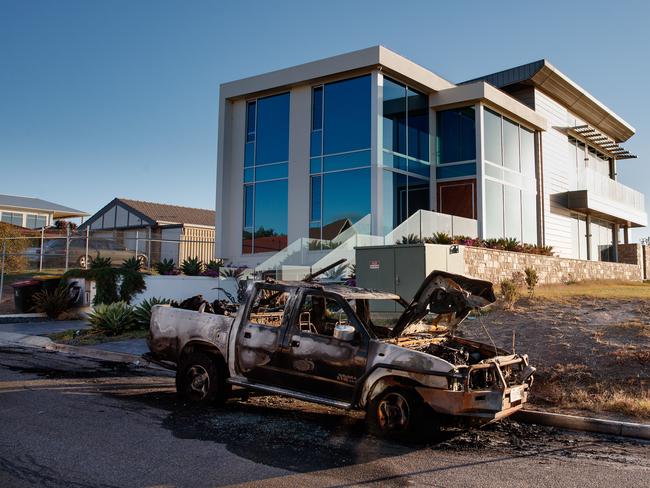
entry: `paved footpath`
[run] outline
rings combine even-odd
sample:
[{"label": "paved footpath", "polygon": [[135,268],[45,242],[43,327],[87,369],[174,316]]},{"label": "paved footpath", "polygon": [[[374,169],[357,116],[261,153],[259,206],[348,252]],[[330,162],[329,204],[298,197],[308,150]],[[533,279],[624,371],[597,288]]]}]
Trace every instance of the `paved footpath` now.
[{"label": "paved footpath", "polygon": [[419,485],[472,488],[515,486],[573,487],[650,486],[650,442],[564,431],[508,421],[480,430],[467,432],[449,431],[425,445],[403,444],[381,440],[367,434],[362,415],[271,396],[254,396],[247,402],[231,400],[222,408],[191,408],[179,402],[174,392],[172,373],[39,350],[0,347],[0,487],[20,488],[37,486],[82,488],[99,487],[207,487],[241,483],[262,486],[394,486]]},{"label": "paved footpath", "polygon": [[[91,328],[89,323],[79,320],[72,321],[52,321],[32,322],[10,323],[0,323],[0,335],[4,333],[21,334],[33,336],[45,336],[49,334],[60,332],[71,329],[80,330]],[[128,339],[130,340],[116,341],[84,346],[89,348],[122,353],[126,353],[139,356],[149,351],[145,339]]]}]

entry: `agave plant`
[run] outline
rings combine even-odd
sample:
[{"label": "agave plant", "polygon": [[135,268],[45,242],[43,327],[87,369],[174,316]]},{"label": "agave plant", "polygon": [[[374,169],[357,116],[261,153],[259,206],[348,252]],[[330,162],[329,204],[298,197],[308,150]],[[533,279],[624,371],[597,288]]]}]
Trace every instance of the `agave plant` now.
[{"label": "agave plant", "polygon": [[101,304],[96,306],[93,311],[88,314],[88,320],[95,332],[101,333],[110,336],[118,335],[135,327],[136,323],[133,307],[124,302],[117,302],[109,304]]},{"label": "agave plant", "polygon": [[98,256],[95,258],[91,258],[90,267],[90,269],[98,269],[107,268],[112,266],[111,259],[110,257],[106,257]]},{"label": "agave plant", "polygon": [[137,328],[148,330],[151,319],[152,308],[154,305],[165,304],[171,304],[171,299],[153,297],[145,300],[134,308],[133,311]]},{"label": "agave plant", "polygon": [[183,273],[188,276],[197,276],[201,274],[203,270],[204,264],[197,256],[192,258],[188,258],[184,259],[182,263],[180,268]]},{"label": "agave plant", "polygon": [[69,291],[69,287],[67,285],[63,286],[60,286],[53,290],[49,290],[45,289],[34,294],[32,298],[35,304],[33,308],[36,312],[45,313],[49,319],[56,319],[70,308],[71,304],[71,300]]},{"label": "agave plant", "polygon": [[141,271],[143,267],[143,262],[141,257],[131,257],[125,260],[124,260],[121,266],[124,269],[131,270],[137,272]]},{"label": "agave plant", "polygon": [[221,268],[221,276],[225,278],[233,278],[240,279],[243,275],[247,268],[243,267],[239,267],[237,268]]},{"label": "agave plant", "polygon": [[168,275],[175,274],[176,270],[175,263],[173,259],[166,259],[166,258],[161,261],[155,264],[154,265],[154,269],[161,275]]},{"label": "agave plant", "polygon": [[512,251],[516,252],[521,250],[521,246],[519,242],[516,238],[506,238],[502,240],[502,245],[504,250],[508,251]]},{"label": "agave plant", "polygon": [[222,264],[222,260],[210,260],[205,266],[205,268],[202,274],[205,276],[217,277],[220,276],[220,271]]},{"label": "agave plant", "polygon": [[343,264],[338,266],[331,269],[324,274],[325,279],[333,281],[339,281],[344,279],[346,275],[348,268],[348,264]]}]

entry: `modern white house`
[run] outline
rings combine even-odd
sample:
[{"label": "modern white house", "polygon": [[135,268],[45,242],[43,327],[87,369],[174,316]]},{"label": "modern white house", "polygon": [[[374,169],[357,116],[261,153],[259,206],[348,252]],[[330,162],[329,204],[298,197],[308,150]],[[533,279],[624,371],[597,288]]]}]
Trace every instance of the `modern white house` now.
[{"label": "modern white house", "polygon": [[90,214],[63,205],[38,198],[0,194],[0,222],[2,222],[29,229],[38,229],[53,225],[56,220],[63,219],[74,219],[78,218],[82,219]]},{"label": "modern white house", "polygon": [[[620,145],[636,133],[633,127],[545,60],[456,84],[382,46],[377,46],[224,84],[220,88],[216,208],[216,255],[233,263],[256,266],[294,242],[305,238],[324,243],[363,221],[370,235],[385,236],[420,209],[474,220],[478,238],[512,238],[525,243],[550,246],[558,256],[582,259],[616,261],[618,240],[628,240],[628,228],[648,225],[643,194],[616,181],[617,166],[635,157]],[[422,234],[439,231],[433,226]]]}]

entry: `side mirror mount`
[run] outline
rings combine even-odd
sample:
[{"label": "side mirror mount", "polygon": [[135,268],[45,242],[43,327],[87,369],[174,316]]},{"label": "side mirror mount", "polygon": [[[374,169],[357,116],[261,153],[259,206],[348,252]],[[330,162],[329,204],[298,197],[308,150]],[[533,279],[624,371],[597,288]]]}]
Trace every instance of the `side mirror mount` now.
[{"label": "side mirror mount", "polygon": [[333,337],[342,341],[347,342],[351,342],[354,340],[356,333],[356,329],[351,325],[337,324],[334,329]]}]

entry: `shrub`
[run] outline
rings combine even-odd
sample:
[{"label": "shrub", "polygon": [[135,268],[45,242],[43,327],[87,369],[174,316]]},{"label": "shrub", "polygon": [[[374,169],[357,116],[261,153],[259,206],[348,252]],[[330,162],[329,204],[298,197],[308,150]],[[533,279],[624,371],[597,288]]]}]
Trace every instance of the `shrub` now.
[{"label": "shrub", "polygon": [[19,229],[12,225],[0,222],[0,254],[2,251],[3,241],[5,246],[5,272],[14,272],[24,270],[27,266],[27,261],[26,256],[22,255],[26,250],[29,245],[29,239],[20,239],[22,235]]},{"label": "shrub", "polygon": [[222,264],[222,260],[210,260],[205,266],[205,268],[202,274],[205,276],[216,277],[220,276],[220,271]]},{"label": "shrub", "polygon": [[538,283],[538,275],[535,269],[528,266],[524,271],[525,275],[525,280],[528,292],[529,298],[533,299],[535,288]]},{"label": "shrub", "polygon": [[151,318],[152,306],[160,304],[170,304],[171,300],[163,298],[155,297],[150,299],[145,300],[134,308],[133,311],[137,328],[144,329],[144,330],[148,329],[150,324]]},{"label": "shrub", "polygon": [[182,263],[180,268],[183,273],[188,276],[197,276],[201,274],[203,270],[204,266],[203,262],[196,257],[188,258],[184,259]]},{"label": "shrub", "polygon": [[88,320],[92,327],[93,331],[104,334],[108,336],[113,336],[121,334],[126,331],[133,329],[136,324],[135,316],[132,307],[124,302],[117,302],[109,304],[98,304],[93,311],[88,314]]},{"label": "shrub", "polygon": [[[444,232],[437,232],[433,234],[434,235],[430,238],[431,242],[431,243],[438,244],[443,244],[447,245],[455,243],[453,241],[453,240],[450,235]],[[427,240],[424,241],[427,242]]]},{"label": "shrub", "polygon": [[171,275],[180,274],[176,267],[173,259],[164,259],[154,265],[154,269],[161,275]]},{"label": "shrub", "polygon": [[118,272],[111,265],[111,258],[98,257],[94,259],[91,259],[89,272],[87,277],[96,281],[96,294],[92,305],[109,304],[119,301],[117,286]]},{"label": "shrub", "polygon": [[396,243],[398,244],[418,244],[422,242],[421,238],[415,234],[412,233],[401,237],[401,240]]},{"label": "shrub", "polygon": [[126,266],[124,264],[120,270],[121,278],[119,289],[119,299],[124,302],[129,303],[136,294],[140,293],[146,289],[146,285],[142,273],[132,267],[132,263]]},{"label": "shrub", "polygon": [[519,294],[516,285],[514,281],[510,279],[503,279],[500,283],[500,287],[502,296],[505,306],[504,308],[509,309],[513,307],[517,299]]},{"label": "shrub", "polygon": [[53,290],[44,289],[34,294],[33,299],[35,304],[33,308],[36,312],[45,313],[49,319],[55,320],[63,313],[70,309],[71,303],[69,288],[67,285],[62,285]]}]

